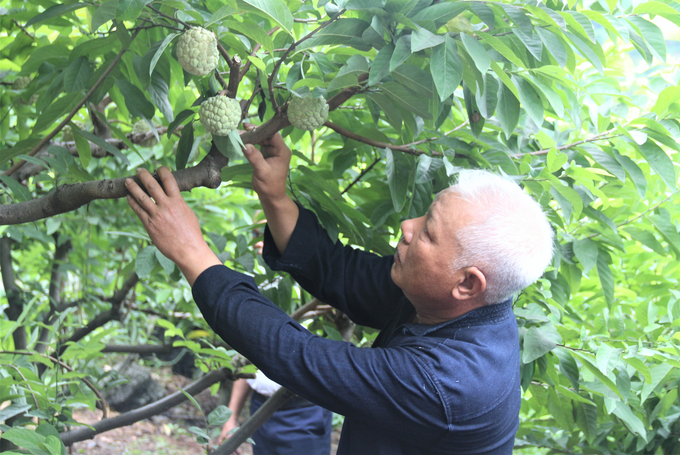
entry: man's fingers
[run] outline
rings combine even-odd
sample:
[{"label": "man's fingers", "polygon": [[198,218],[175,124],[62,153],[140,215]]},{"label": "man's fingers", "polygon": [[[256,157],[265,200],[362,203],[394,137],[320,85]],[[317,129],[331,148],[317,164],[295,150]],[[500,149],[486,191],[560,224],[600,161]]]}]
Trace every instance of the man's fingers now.
[{"label": "man's fingers", "polygon": [[243,152],[246,158],[255,169],[259,168],[263,165],[265,160],[261,152],[254,146],[250,144],[246,144]]},{"label": "man's fingers", "polygon": [[[161,204],[164,198],[168,197],[167,196],[164,190],[152,175],[145,169],[137,169],[137,176],[140,181],[144,186],[148,192],[151,197],[156,201],[156,204]],[[141,202],[138,197],[138,202]],[[144,209],[147,207],[143,205]]]},{"label": "man's fingers", "polygon": [[[143,211],[148,215],[152,214],[156,208],[156,204],[151,199],[134,180],[128,178],[125,182],[127,188],[131,196],[134,200],[135,204]],[[139,217],[139,213],[135,212]]]},{"label": "man's fingers", "polygon": [[148,214],[137,202],[133,196],[129,195],[126,198],[129,205],[133,211],[138,217],[145,226],[148,219]]},{"label": "man's fingers", "polygon": [[162,167],[158,169],[158,174],[161,180],[166,194],[170,197],[175,197],[180,195],[180,191],[175,178],[171,171],[166,166],[162,166]]}]

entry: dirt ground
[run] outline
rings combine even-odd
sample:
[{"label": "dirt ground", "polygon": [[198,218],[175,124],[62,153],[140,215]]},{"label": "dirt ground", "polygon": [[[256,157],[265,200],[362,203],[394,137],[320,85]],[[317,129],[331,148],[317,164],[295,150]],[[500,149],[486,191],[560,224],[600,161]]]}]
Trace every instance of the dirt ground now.
[{"label": "dirt ground", "polygon": [[[206,455],[206,446],[197,443],[195,435],[187,430],[191,426],[204,427],[203,415],[189,400],[163,414],[141,421],[129,426],[115,429],[98,435],[93,439],[75,443],[70,450],[70,454],[89,455],[143,455],[154,453],[169,455]],[[178,388],[187,386],[191,381],[180,376],[173,376],[167,371],[162,371],[154,378],[166,387],[166,394],[174,393]],[[102,416],[102,411],[79,410],[73,413],[76,420],[83,423],[92,424],[100,420]],[[207,414],[218,405],[218,398],[211,396],[207,389],[195,398]],[[238,455],[252,455],[252,445],[245,442],[239,449]],[[335,454],[339,437],[339,429],[335,429],[332,438],[331,455]],[[118,415],[115,411],[110,411],[110,416]],[[216,439],[211,442],[211,449],[216,443]]]}]

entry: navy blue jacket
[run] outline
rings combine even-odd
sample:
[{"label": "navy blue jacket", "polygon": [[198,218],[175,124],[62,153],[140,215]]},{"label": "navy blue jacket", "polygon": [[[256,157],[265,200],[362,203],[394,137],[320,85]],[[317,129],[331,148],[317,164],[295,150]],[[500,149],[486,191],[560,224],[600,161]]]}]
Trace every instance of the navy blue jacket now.
[{"label": "navy blue jacket", "polygon": [[265,232],[264,260],[274,269],[287,271],[311,294],[346,313],[356,323],[382,330],[373,348],[358,348],[350,343],[329,340],[312,334],[260,294],[252,278],[221,266],[212,266],[199,276],[192,289],[195,301],[209,324],[228,344],[248,358],[271,379],[303,397],[346,417],[338,450],[338,455],[459,454],[511,454],[519,422],[520,392],[518,330],[510,301],[478,308],[454,320],[437,325],[409,323],[416,311],[392,280],[390,272],[394,257],[381,257],[332,242],[311,212],[301,208],[298,223],[283,255],[279,254],[269,232]]}]

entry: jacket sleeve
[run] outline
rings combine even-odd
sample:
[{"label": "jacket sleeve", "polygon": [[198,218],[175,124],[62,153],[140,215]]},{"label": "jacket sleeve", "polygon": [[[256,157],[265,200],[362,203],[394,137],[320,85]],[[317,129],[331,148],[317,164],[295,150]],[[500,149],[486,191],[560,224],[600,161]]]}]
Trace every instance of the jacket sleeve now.
[{"label": "jacket sleeve", "polygon": [[391,268],[394,260],[393,256],[383,257],[343,245],[340,241],[333,243],[312,212],[300,206],[300,217],[283,256],[278,252],[268,227],[265,231],[265,241],[263,256],[266,262],[272,269],[287,272],[308,292],[322,301],[337,308],[346,314],[358,324],[379,329],[384,329],[397,304],[410,306],[402,292],[393,282],[391,276]]},{"label": "jacket sleeve", "polygon": [[[349,343],[322,338],[311,333],[260,294],[253,279],[222,266],[213,266],[202,273],[192,287],[194,298],[209,325],[233,348],[248,358],[271,379],[301,396],[334,412],[382,426],[398,438],[408,435],[418,437],[436,438],[445,433],[447,418],[435,383],[417,345],[389,349],[375,348],[358,348]],[[402,416],[394,420],[385,416]]]}]

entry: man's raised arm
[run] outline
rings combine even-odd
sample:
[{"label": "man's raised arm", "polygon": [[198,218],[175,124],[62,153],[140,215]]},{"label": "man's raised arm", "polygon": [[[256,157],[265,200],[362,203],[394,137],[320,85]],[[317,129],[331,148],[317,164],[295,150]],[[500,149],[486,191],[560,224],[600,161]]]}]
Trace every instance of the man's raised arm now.
[{"label": "man's raised arm", "polygon": [[284,142],[280,134],[276,134],[262,143],[262,152],[249,143],[245,147],[244,154],[253,167],[252,185],[260,200],[267,222],[270,231],[280,254],[284,253],[298,220],[299,210],[297,206],[286,193],[286,184],[291,156],[291,152]]}]

